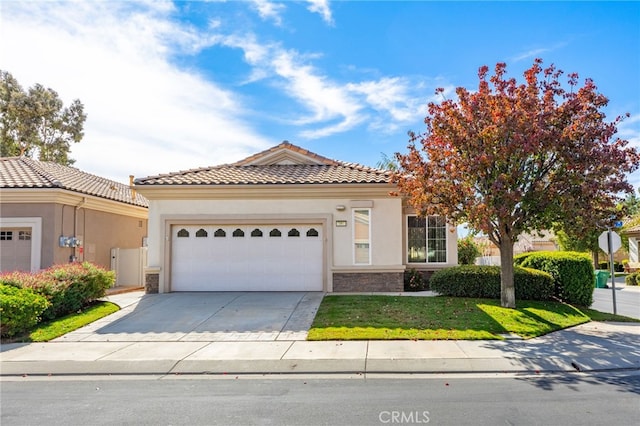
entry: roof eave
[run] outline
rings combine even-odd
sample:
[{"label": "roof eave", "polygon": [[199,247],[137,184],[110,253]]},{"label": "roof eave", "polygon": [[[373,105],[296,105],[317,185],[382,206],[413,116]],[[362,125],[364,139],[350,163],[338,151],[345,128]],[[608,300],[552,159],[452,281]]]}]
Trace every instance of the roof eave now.
[{"label": "roof eave", "polygon": [[174,200],[207,199],[289,199],[295,198],[302,199],[325,198],[370,198],[391,197],[390,193],[397,189],[394,184],[386,183],[316,183],[314,184],[238,184],[216,185],[159,184],[135,186],[136,190],[150,200]]}]

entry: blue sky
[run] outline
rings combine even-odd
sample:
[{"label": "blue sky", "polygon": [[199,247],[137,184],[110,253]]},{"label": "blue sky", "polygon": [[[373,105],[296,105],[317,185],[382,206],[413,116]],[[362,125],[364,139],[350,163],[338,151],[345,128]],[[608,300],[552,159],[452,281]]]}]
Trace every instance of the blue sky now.
[{"label": "blue sky", "polygon": [[[328,157],[374,166],[385,152],[390,155],[407,147],[407,130],[422,131],[426,107],[437,87],[444,87],[450,97],[455,87],[477,88],[477,67],[505,61],[510,75],[520,77],[537,56],[565,71],[592,78],[611,103],[605,112],[609,118],[628,112],[632,115],[619,128],[619,135],[640,148],[640,2],[456,2],[270,1],[163,1],[3,2],[0,31],[0,68],[11,72],[25,88],[37,82],[57,90],[66,103],[79,97],[88,115],[83,142],[73,147],[72,155],[80,169],[124,182],[130,173],[138,177],[235,161],[286,140]],[[640,188],[640,171],[629,178]]]}]

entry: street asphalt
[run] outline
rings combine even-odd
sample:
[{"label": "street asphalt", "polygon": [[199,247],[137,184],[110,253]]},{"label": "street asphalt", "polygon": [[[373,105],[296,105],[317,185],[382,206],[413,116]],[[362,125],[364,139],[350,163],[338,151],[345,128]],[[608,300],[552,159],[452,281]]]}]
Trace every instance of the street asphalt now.
[{"label": "street asphalt", "polygon": [[[217,298],[195,293],[178,293],[151,295],[138,291],[113,295],[106,298],[122,307],[120,311],[48,343],[17,343],[1,345],[0,376],[64,375],[219,374],[346,373],[359,374],[392,373],[520,373],[533,374],[547,372],[622,370],[640,369],[640,323],[614,323],[592,322],[527,340],[516,339],[477,341],[306,341],[306,333],[323,297],[321,293],[244,293],[219,293]],[[251,312],[264,304],[266,296],[268,309],[252,317]],[[621,293],[639,290],[628,288],[617,290]]]}]

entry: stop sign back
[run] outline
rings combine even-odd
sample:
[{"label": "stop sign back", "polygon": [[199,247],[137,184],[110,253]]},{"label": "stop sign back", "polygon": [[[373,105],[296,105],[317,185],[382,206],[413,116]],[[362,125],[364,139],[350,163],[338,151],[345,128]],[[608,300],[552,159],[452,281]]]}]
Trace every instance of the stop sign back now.
[{"label": "stop sign back", "polygon": [[[608,239],[608,231],[603,231],[598,238],[599,246],[605,253],[609,254]],[[621,239],[619,235],[615,232],[611,230],[611,238],[612,252],[615,253],[621,246]]]}]

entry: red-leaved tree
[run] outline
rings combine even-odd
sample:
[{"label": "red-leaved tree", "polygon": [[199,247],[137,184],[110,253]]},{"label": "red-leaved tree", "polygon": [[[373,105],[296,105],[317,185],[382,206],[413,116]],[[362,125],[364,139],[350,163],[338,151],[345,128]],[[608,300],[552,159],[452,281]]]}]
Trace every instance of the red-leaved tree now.
[{"label": "red-leaved tree", "polygon": [[615,137],[621,116],[608,123],[602,110],[609,100],[598,92],[593,80],[587,79],[580,88],[577,74],[568,74],[568,89],[564,89],[559,79],[563,72],[552,66],[542,69],[542,60],[538,59],[524,74],[525,82],[519,83],[513,78],[506,78],[506,64],[497,63],[494,76],[488,77],[489,68],[485,65],[479,69],[479,86],[475,93],[460,87],[456,89],[457,99],[428,104],[425,133],[420,134],[410,133],[411,140],[407,154],[396,154],[401,168],[392,177],[400,192],[419,213],[445,215],[454,223],[468,223],[470,228],[484,233],[500,248],[501,268],[501,306],[514,308],[516,299],[513,277],[513,247],[518,235],[524,232],[551,228],[554,222],[572,223],[566,218],[579,217],[581,226],[592,223],[613,211],[621,193],[633,191],[626,179],[627,174],[637,169],[640,157],[635,149],[627,146],[628,142]]}]

